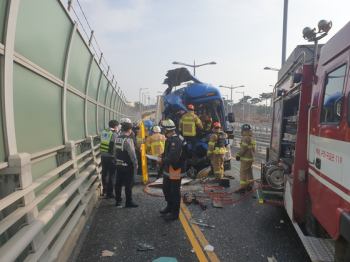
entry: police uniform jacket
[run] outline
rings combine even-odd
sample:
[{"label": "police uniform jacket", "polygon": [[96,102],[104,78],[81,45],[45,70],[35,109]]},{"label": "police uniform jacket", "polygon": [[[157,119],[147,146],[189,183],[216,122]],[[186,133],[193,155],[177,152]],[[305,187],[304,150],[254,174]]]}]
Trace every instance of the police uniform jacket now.
[{"label": "police uniform jacket", "polygon": [[126,166],[134,165],[133,166],[134,168],[138,166],[138,163],[135,152],[134,143],[132,139],[127,135],[126,134],[122,134],[116,138],[116,161],[117,165]]},{"label": "police uniform jacket", "polygon": [[163,170],[163,174],[170,177],[170,179],[179,179],[185,175],[186,169],[186,164],[184,155],[187,148],[184,148],[187,144],[182,136],[176,133],[175,133],[166,140],[164,153],[162,155]]},{"label": "police uniform jacket", "polygon": [[[103,147],[103,145],[100,149],[101,153],[101,156],[106,157],[114,157],[115,153],[115,146],[114,148],[115,141],[118,136],[118,133],[112,128],[109,127],[101,133],[101,142],[103,139],[102,135],[110,135],[111,137],[108,148],[107,149],[106,147],[107,145],[104,146],[105,148],[101,148]],[[108,151],[109,152],[104,152],[104,151]]]}]

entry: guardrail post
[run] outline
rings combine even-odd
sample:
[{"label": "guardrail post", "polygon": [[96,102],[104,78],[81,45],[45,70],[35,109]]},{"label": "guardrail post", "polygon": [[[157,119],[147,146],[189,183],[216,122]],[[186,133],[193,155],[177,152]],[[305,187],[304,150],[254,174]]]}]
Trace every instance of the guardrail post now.
[{"label": "guardrail post", "polygon": [[[85,140],[82,144],[82,151],[93,150],[95,143],[96,145],[99,144],[99,136],[95,137],[95,139],[91,136],[87,136],[86,141]],[[96,166],[95,172],[97,173],[100,181],[101,181],[101,170],[99,167],[99,166],[100,165]],[[92,154],[94,163],[95,162],[97,162],[97,157],[95,157],[99,154],[99,150],[98,153],[96,153],[93,151]],[[102,192],[102,188],[100,185],[100,195]],[[96,150],[98,150],[97,148]]]},{"label": "guardrail post", "polygon": [[[8,159],[8,167],[4,169],[0,170],[0,174],[5,175],[12,175],[18,178],[19,187],[14,190],[22,190],[28,188],[32,183],[31,163],[30,154],[26,153],[17,153],[12,155]],[[22,227],[31,224],[35,220],[39,213],[37,206],[35,206],[24,215],[26,223],[20,226]],[[32,251],[37,251],[43,243],[44,239],[44,234],[42,230],[38,235],[33,237],[31,244]],[[22,203],[18,206],[26,206],[32,202],[35,198],[34,190],[28,193],[22,197]],[[43,255],[43,259],[48,258],[49,252],[47,248]]]},{"label": "guardrail post", "polygon": [[[61,165],[65,163],[76,158],[75,143],[74,141],[66,141],[65,146],[66,147],[59,151],[60,166]],[[77,193],[82,193],[83,191],[82,185],[80,185],[77,191],[79,192]],[[79,170],[75,172],[75,178],[78,179],[79,177]],[[75,161],[72,165],[74,169],[77,168],[78,165]],[[68,168],[67,172],[69,170],[72,168]],[[63,172],[64,174],[66,171],[65,169]],[[83,202],[84,198],[84,196],[82,199]]]}]

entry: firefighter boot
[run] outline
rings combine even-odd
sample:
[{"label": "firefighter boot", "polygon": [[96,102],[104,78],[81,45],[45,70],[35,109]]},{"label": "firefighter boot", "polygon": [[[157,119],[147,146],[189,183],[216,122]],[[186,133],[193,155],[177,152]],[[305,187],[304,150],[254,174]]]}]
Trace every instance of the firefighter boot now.
[{"label": "firefighter boot", "polygon": [[164,208],[165,209],[159,210],[159,213],[163,215],[168,214],[170,213],[172,208],[171,207],[169,204]]},{"label": "firefighter boot", "polygon": [[164,220],[167,221],[173,221],[178,219],[179,218],[179,214],[176,214],[172,212],[170,213],[169,214],[165,216]]}]

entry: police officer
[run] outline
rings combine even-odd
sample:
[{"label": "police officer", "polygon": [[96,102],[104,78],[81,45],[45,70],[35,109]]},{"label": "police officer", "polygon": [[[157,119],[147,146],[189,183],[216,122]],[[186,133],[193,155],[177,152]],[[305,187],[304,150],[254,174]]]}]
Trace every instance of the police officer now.
[{"label": "police officer", "polygon": [[122,125],[122,135],[118,136],[116,140],[116,153],[117,177],[115,186],[116,200],[116,206],[120,206],[122,201],[121,194],[123,183],[125,184],[125,190],[126,200],[125,207],[128,208],[137,207],[139,206],[132,201],[132,191],[134,180],[134,169],[137,170],[138,168],[138,162],[136,157],[134,145],[130,135],[132,127],[131,123],[124,122]]},{"label": "police officer", "polygon": [[221,124],[217,122],[213,123],[214,128],[214,132],[210,137],[209,143],[209,147],[207,152],[207,156],[212,156],[212,165],[213,165],[215,180],[214,178],[213,182],[219,182],[221,177],[223,177],[224,171],[224,159],[226,152],[226,140],[228,136],[227,134],[222,131],[221,130]]},{"label": "police officer", "polygon": [[162,214],[167,214],[164,219],[166,221],[170,221],[178,219],[179,215],[181,196],[180,194],[181,180],[185,175],[186,169],[187,144],[184,138],[180,135],[175,132],[175,123],[171,120],[164,120],[162,123],[163,130],[167,138],[165,145],[165,150],[157,162],[163,165],[163,185],[162,187],[165,198],[167,205],[164,209],[159,211]]},{"label": "police officer", "polygon": [[[164,151],[165,143],[166,139],[164,135],[160,134],[161,130],[159,126],[154,126],[152,132],[153,130],[153,135],[149,137],[146,141],[147,151],[149,155],[156,156],[161,155]],[[156,167],[156,161],[152,159],[151,164],[153,169],[157,168]]]},{"label": "police officer", "polygon": [[[247,183],[254,181],[253,173],[252,169],[252,165],[255,159],[255,152],[256,142],[252,132],[251,126],[249,124],[246,124],[242,125],[242,139],[241,143],[240,150],[237,155],[236,158],[237,161],[241,161],[240,172],[240,186],[241,190],[237,191],[237,193],[244,193],[244,190],[245,191],[243,187],[245,187]],[[249,192],[252,188],[252,184],[251,184],[246,187]]]},{"label": "police officer", "polygon": [[117,137],[118,126],[119,124],[117,120],[111,120],[109,123],[109,127],[101,133],[101,145],[100,149],[101,155],[102,175],[103,195],[106,195],[105,199],[113,198],[113,189],[115,181],[116,172],[116,168],[115,166],[116,162],[114,156],[114,144]]},{"label": "police officer", "polygon": [[183,134],[184,137],[187,142],[191,143],[192,153],[192,158],[196,157],[196,124],[200,129],[204,129],[203,128],[201,121],[198,117],[198,116],[194,114],[194,106],[190,104],[189,106],[188,104],[188,112],[184,114],[181,118],[179,128],[179,132]]}]

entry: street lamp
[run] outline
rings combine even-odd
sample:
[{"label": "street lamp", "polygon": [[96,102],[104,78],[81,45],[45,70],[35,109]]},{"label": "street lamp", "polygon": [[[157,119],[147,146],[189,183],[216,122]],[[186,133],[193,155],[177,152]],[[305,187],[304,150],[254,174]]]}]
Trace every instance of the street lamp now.
[{"label": "street lamp", "polygon": [[171,64],[182,65],[192,67],[194,68],[194,77],[195,75],[195,68],[198,67],[206,65],[212,65],[217,64],[217,63],[213,61],[211,62],[205,63],[200,65],[196,65],[195,63],[195,59],[194,61],[194,64],[192,65],[186,64],[181,62],[177,62],[175,61]]},{"label": "street lamp", "polygon": [[[224,100],[225,112],[226,110],[225,114],[226,113],[228,109],[227,110],[228,104],[228,95],[222,95],[222,99]],[[226,96],[226,101],[225,99]]]},{"label": "street lamp", "polygon": [[142,111],[141,114],[141,121],[142,119],[142,114],[144,110],[144,99],[143,99],[145,94],[148,94],[150,92],[144,92],[146,93],[142,93],[141,96]]},{"label": "street lamp", "polygon": [[269,67],[264,67],[264,70],[279,71],[280,70],[275,68]]},{"label": "street lamp", "polygon": [[147,88],[139,88],[139,101],[140,105],[139,103],[141,115],[141,122],[142,120],[142,115],[141,100],[141,90],[145,89],[149,89]]},{"label": "street lamp", "polygon": [[244,115],[245,111],[244,106],[244,92],[237,92],[236,90],[236,93],[242,93],[243,95],[243,101],[242,99],[243,105],[243,122],[244,120]]},{"label": "street lamp", "polygon": [[236,88],[244,87],[244,85],[239,86],[235,87],[232,87],[232,84],[231,87],[227,87],[227,86],[220,85],[219,87],[227,88],[231,89],[231,114],[233,112],[232,105],[233,104],[232,101],[233,101],[232,98],[232,90]]}]

